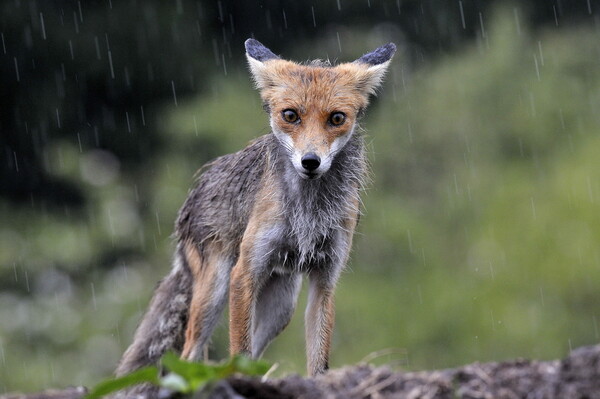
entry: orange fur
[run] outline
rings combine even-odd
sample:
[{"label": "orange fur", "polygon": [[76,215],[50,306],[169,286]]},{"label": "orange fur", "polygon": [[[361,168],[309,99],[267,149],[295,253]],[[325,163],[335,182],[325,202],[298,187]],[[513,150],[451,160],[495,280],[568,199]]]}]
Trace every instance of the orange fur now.
[{"label": "orange fur", "polygon": [[252,278],[253,274],[249,269],[249,260],[255,245],[258,241],[257,237],[261,229],[276,221],[279,213],[279,205],[276,199],[276,193],[274,181],[267,174],[262,186],[241,243],[239,258],[231,273],[230,282],[230,295],[229,299],[230,309],[230,351],[232,355],[240,353],[250,354],[251,348],[251,331],[252,305],[257,294],[256,285]]},{"label": "orange fur", "polygon": [[216,275],[216,268],[214,264],[215,259],[208,256],[203,262],[196,246],[192,241],[188,241],[185,245],[185,256],[193,276],[194,276],[194,281],[187,325],[185,336],[185,341],[181,356],[184,358],[191,358],[202,327],[204,314],[209,306],[212,295],[213,282]]},{"label": "orange fur", "polygon": [[229,332],[230,336],[230,352],[232,355],[242,353],[249,355],[251,350],[250,334],[252,309],[251,308],[253,295],[255,291],[254,283],[251,278],[251,274],[246,271],[249,266],[246,256],[241,254],[237,264],[233,269],[231,274],[230,289],[230,328]]},{"label": "orange fur", "polygon": [[[369,90],[366,90],[371,74],[368,67],[361,64],[348,63],[333,67],[306,66],[283,60],[271,60],[264,63],[256,79],[263,102],[267,104],[279,129],[291,137],[295,148],[303,150],[310,148],[321,154],[326,154],[335,139],[347,133],[354,124],[360,110],[368,105]],[[284,121],[279,115],[286,109],[295,109],[302,120],[302,124],[291,124]],[[327,123],[332,112],[343,112],[346,116],[345,122],[339,126],[333,126]]]},{"label": "orange fur", "polygon": [[[307,339],[307,371],[309,375],[316,375],[322,373],[327,368],[335,317],[334,296],[333,292],[324,288],[319,286],[319,282],[315,279],[311,283],[309,297],[309,301],[305,318],[305,332]],[[314,367],[321,367],[324,369],[317,369]]]}]

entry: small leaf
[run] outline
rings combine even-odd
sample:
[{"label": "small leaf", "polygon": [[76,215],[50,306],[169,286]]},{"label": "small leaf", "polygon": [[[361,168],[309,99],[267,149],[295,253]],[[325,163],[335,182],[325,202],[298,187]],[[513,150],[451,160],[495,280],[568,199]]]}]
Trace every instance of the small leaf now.
[{"label": "small leaf", "polygon": [[169,352],[162,356],[161,364],[170,371],[179,375],[185,379],[189,383],[196,380],[207,380],[215,376],[215,372],[211,366],[205,364],[194,362],[190,362],[180,359],[174,352]]},{"label": "small leaf", "polygon": [[232,361],[234,365],[235,371],[243,374],[250,375],[263,375],[270,369],[271,365],[267,362],[263,360],[254,360],[247,357],[238,355],[233,358]]},{"label": "small leaf", "polygon": [[227,361],[220,364],[206,364],[194,362],[189,362],[181,359],[174,353],[171,352],[164,354],[161,360],[162,366],[171,372],[168,376],[162,379],[162,386],[173,383],[173,386],[167,386],[172,390],[185,393],[196,391],[208,383],[229,377],[235,373],[240,373],[248,375],[261,375],[265,373],[269,370],[270,366],[267,362],[259,360],[255,360],[239,355],[232,358]]},{"label": "small leaf", "polygon": [[85,396],[85,399],[94,399],[99,398],[113,392],[142,383],[147,382],[157,385],[159,384],[158,373],[159,375],[158,369],[153,366],[149,366],[138,370],[124,376],[107,380],[100,383],[94,387],[90,393]]},{"label": "small leaf", "polygon": [[172,391],[183,393],[187,393],[191,392],[191,388],[189,383],[181,375],[174,373],[168,373],[165,377],[161,378],[160,384],[162,388],[163,387],[168,389]]},{"label": "small leaf", "polygon": [[215,366],[217,377],[219,379],[227,378],[235,373],[239,373],[249,375],[261,375],[267,372],[270,367],[269,363],[261,360],[254,360],[248,357],[241,355],[236,355],[225,363]]}]

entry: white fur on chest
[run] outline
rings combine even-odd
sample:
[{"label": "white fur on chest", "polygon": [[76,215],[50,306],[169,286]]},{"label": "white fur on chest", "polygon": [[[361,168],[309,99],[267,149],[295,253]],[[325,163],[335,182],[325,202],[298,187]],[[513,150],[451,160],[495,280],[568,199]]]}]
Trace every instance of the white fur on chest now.
[{"label": "white fur on chest", "polygon": [[327,267],[327,264],[338,263],[338,254],[345,252],[339,246],[344,241],[339,239],[343,235],[338,225],[321,226],[305,224],[303,220],[301,225],[292,225],[290,220],[283,220],[273,225],[263,228],[259,233],[257,243],[253,252],[254,265],[268,273],[276,273],[283,274],[293,272],[307,272],[313,267]]}]

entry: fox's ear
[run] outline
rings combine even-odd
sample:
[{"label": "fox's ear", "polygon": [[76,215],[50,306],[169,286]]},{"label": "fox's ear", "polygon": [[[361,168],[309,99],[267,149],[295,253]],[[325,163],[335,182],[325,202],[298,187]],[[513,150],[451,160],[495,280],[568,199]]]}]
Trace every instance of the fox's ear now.
[{"label": "fox's ear", "polygon": [[279,60],[279,57],[257,40],[253,39],[249,39],[245,41],[246,54],[252,76],[258,88],[263,88],[268,86],[268,74],[265,62],[272,60]]},{"label": "fox's ear", "polygon": [[396,51],[396,47],[394,43],[389,43],[385,45],[378,48],[372,52],[365,54],[354,62],[366,64],[370,66],[375,66],[383,64],[389,62],[395,53]]},{"label": "fox's ear", "polygon": [[378,48],[372,52],[365,54],[353,63],[364,68],[361,78],[361,84],[368,93],[374,94],[382,82],[392,58],[396,51],[396,47],[394,43],[389,43]]}]

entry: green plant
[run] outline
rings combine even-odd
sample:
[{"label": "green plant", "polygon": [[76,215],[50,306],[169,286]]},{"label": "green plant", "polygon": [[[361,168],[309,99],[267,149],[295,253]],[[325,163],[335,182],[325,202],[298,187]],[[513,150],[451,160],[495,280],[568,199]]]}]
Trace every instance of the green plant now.
[{"label": "green plant", "polygon": [[161,360],[161,368],[170,371],[162,377],[159,367],[151,366],[143,368],[121,377],[106,380],[96,385],[86,397],[86,399],[100,398],[110,393],[142,383],[150,383],[180,393],[190,393],[202,388],[209,383],[226,378],[236,373],[248,375],[262,375],[266,373],[270,366],[267,362],[260,360],[253,360],[243,356],[237,355],[225,362],[213,364],[190,362],[180,359],[176,354],[169,352],[164,355]]}]

